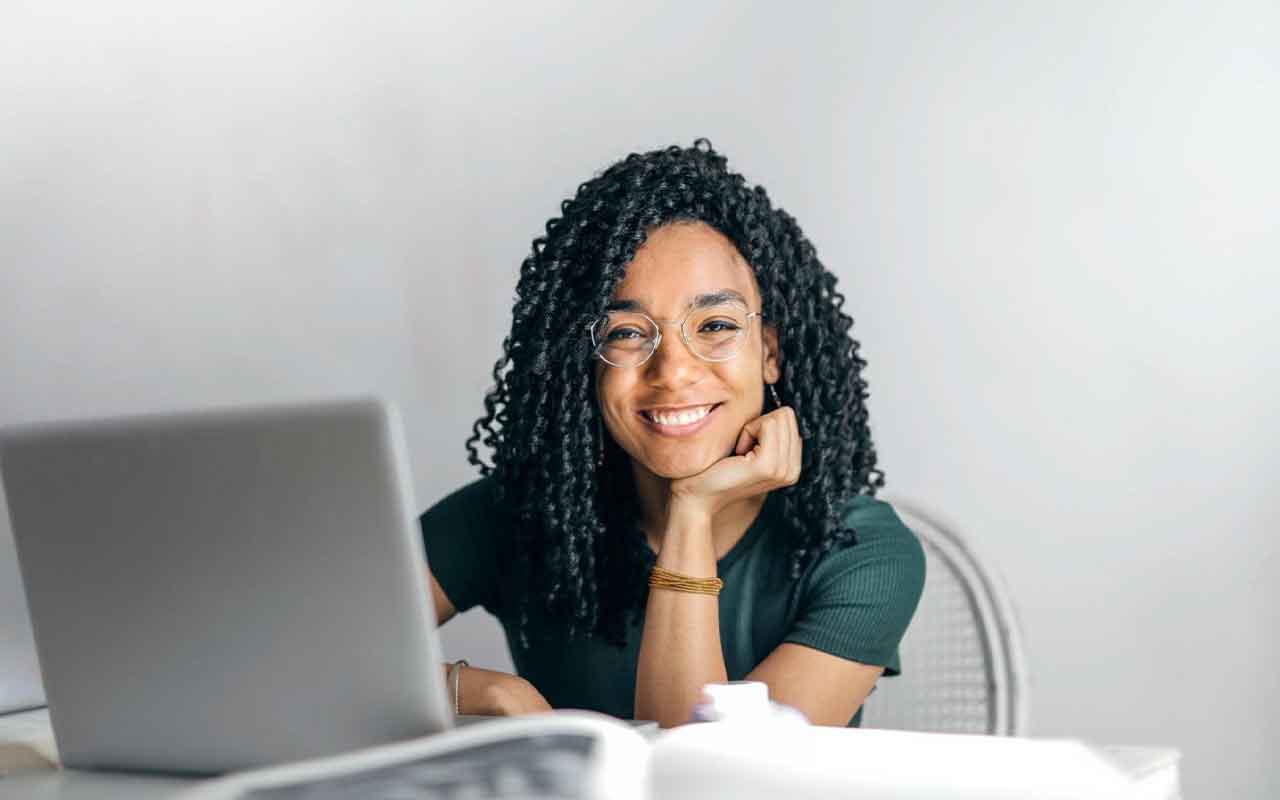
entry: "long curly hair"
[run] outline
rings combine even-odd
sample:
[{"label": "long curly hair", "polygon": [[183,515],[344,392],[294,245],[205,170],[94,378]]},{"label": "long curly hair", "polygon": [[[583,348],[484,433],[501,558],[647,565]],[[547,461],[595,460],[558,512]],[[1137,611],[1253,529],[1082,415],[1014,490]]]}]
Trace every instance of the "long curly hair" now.
[{"label": "long curly hair", "polygon": [[[793,217],[771,203],[764,187],[751,187],[704,138],[685,149],[677,146],[628,156],[579,186],[575,196],[560,203],[561,216],[549,220],[521,265],[511,327],[493,371],[494,382],[466,445],[470,462],[496,481],[499,507],[511,517],[511,536],[499,557],[514,603],[521,646],[528,647],[528,622],[534,614],[573,635],[590,635],[620,646],[642,610],[647,593],[645,573],[653,558],[638,530],[639,506],[625,452],[607,436],[595,398],[595,365],[586,328],[603,313],[615,287],[650,232],[667,223],[700,220],[729,238],[751,267],[761,291],[764,314],[779,336],[782,402],[795,410],[804,446],[801,479],[770,500],[787,529],[789,575],[798,578],[806,564],[831,549],[856,541],[856,534],[842,522],[842,507],[857,494],[874,494],[883,483],[868,425],[867,392],[858,342],[849,337],[853,321],[842,309],[845,299]],[[480,444],[492,451],[492,465],[480,458]]]}]

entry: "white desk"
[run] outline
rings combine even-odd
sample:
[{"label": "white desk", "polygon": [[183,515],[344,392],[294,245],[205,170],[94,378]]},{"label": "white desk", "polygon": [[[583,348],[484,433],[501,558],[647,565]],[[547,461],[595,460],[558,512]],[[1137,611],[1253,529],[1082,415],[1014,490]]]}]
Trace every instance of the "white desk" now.
[{"label": "white desk", "polygon": [[[199,781],[191,779],[59,769],[57,756],[46,710],[40,710],[0,717],[0,794],[0,800],[11,798],[29,798],[39,800],[169,800]],[[1142,782],[1142,793],[1134,800],[1176,800],[1180,797],[1179,752],[1175,749],[1121,746],[1094,746],[1095,750],[1114,763],[1126,773]]]}]

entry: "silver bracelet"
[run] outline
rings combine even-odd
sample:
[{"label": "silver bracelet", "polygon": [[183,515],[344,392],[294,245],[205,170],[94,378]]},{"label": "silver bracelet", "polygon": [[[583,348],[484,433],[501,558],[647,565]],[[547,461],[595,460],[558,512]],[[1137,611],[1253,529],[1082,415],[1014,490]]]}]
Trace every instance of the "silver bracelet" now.
[{"label": "silver bracelet", "polygon": [[452,685],[452,690],[454,705],[455,716],[460,715],[460,683],[461,667],[470,665],[465,659],[460,659],[451,665],[448,677],[449,681]]}]

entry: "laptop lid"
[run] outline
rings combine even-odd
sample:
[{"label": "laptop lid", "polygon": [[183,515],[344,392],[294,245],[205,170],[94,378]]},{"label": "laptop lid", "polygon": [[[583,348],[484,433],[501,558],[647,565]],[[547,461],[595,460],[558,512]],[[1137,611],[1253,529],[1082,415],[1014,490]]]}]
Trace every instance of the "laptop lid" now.
[{"label": "laptop lid", "polygon": [[0,714],[36,708],[44,705],[44,696],[25,596],[3,491],[0,491]]},{"label": "laptop lid", "polygon": [[65,766],[210,773],[328,754],[443,730],[451,723],[402,436],[395,410],[373,399],[34,425],[0,432],[0,460],[54,732]]}]

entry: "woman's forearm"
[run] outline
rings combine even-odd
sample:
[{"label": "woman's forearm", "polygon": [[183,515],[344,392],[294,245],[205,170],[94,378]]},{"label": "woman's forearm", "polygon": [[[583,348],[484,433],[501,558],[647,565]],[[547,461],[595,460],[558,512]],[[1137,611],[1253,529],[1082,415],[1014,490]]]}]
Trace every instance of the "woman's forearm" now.
[{"label": "woman's forearm", "polygon": [[[705,684],[727,680],[719,629],[718,597],[654,588],[650,588],[638,660],[635,697],[635,715],[637,719],[657,720],[662,727],[670,727],[687,722]],[[668,523],[657,559],[657,566],[697,578],[716,577],[716,562],[709,519],[698,516],[672,518]]]}]

